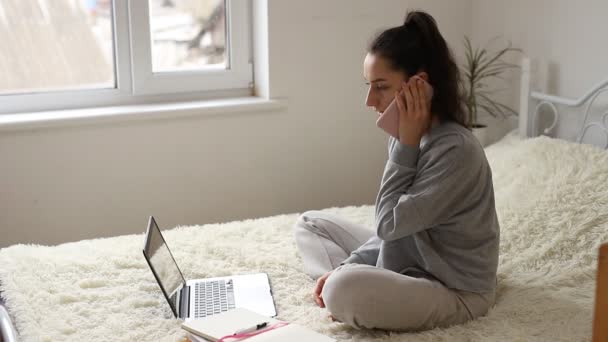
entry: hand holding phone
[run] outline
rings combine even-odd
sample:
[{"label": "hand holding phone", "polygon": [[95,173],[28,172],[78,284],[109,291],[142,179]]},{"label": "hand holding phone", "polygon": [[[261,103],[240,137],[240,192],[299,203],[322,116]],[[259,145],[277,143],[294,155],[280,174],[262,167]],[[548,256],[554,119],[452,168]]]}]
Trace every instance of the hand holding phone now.
[{"label": "hand holding phone", "polygon": [[[394,98],[389,105],[376,121],[376,125],[395,138],[399,140],[399,117],[400,115],[397,102]],[[424,85],[426,92],[426,97],[428,101],[431,101],[433,94],[433,90],[432,86],[421,78],[416,76],[412,76],[424,81]],[[398,93],[402,96],[402,90]]]}]

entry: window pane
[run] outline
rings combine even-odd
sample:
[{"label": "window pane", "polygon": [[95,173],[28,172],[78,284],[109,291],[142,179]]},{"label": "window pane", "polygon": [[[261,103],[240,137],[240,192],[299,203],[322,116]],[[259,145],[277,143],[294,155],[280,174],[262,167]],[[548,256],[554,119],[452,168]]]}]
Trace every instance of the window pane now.
[{"label": "window pane", "polygon": [[0,41],[2,45],[0,56],[0,94],[8,94],[32,92],[43,92],[57,90],[91,88],[115,88],[113,52],[111,0],[0,0]]},{"label": "window pane", "polygon": [[149,0],[152,47],[152,57],[153,71],[199,70],[209,68],[226,68],[226,47],[225,0]]}]

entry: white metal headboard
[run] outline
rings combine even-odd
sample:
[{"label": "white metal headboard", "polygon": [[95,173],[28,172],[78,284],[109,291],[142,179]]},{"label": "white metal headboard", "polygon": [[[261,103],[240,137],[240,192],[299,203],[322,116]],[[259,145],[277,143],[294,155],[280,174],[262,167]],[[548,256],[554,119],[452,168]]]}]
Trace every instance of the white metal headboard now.
[{"label": "white metal headboard", "polygon": [[[598,83],[578,99],[573,99],[546,94],[534,91],[531,91],[531,77],[530,60],[523,57],[521,65],[520,111],[519,112],[519,131],[521,137],[529,137],[537,134],[538,130],[537,125],[539,112],[544,107],[548,107],[553,117],[551,125],[543,130],[544,135],[548,135],[552,134],[557,124],[559,117],[558,105],[570,108],[576,108],[581,107],[586,103],[584,118],[577,136],[577,142],[581,143],[590,128],[595,127],[605,134],[605,141],[604,148],[608,149],[608,107],[599,121],[592,122],[588,122],[591,109],[593,104],[599,95],[604,92],[608,92],[608,79]],[[536,104],[530,120],[529,113],[529,104],[536,102]]]}]

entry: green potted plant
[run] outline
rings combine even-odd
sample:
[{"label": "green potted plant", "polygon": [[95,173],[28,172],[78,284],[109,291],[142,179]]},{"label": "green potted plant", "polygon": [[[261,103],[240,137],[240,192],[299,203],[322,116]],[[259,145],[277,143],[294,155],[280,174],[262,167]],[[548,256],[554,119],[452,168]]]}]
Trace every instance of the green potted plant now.
[{"label": "green potted plant", "polygon": [[[507,54],[511,52],[521,52],[521,49],[513,48],[510,42],[504,47],[494,52],[489,51],[486,47],[473,47],[469,38],[466,35],[464,40],[466,60],[461,67],[463,73],[462,88],[462,94],[469,122],[474,134],[484,146],[487,141],[487,133],[488,127],[479,121],[479,113],[485,113],[493,117],[501,117],[505,118],[510,115],[517,115],[518,113],[510,107],[499,102],[493,99],[493,95],[502,89],[495,89],[488,83],[494,79],[504,82],[506,81],[502,76],[505,71],[515,68],[519,68],[518,65],[506,62],[502,58]],[[495,86],[496,82],[491,85]]]}]

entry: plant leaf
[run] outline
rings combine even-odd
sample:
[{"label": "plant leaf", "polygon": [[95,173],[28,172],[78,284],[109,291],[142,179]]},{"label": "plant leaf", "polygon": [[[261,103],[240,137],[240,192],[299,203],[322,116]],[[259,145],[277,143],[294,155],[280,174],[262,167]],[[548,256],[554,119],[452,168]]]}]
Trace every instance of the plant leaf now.
[{"label": "plant leaf", "polygon": [[497,105],[497,102],[491,99],[485,95],[483,94],[479,94],[480,98],[481,98],[486,101],[487,105],[488,105],[495,109],[495,111],[504,116],[502,109]]},{"label": "plant leaf", "polygon": [[472,60],[473,49],[469,38],[465,35],[464,41],[465,45],[465,54],[467,62],[467,65],[470,65]]},{"label": "plant leaf", "polygon": [[520,65],[512,63],[507,62],[499,59],[494,65],[500,65],[505,67],[506,68],[512,68],[519,69],[520,67]]},{"label": "plant leaf", "polygon": [[491,115],[491,116],[495,117],[497,116],[492,110],[492,109],[485,105],[481,104],[478,105],[478,106],[483,109],[486,113]]},{"label": "plant leaf", "polygon": [[512,47],[510,42],[509,42],[507,47],[504,48],[495,53],[489,60],[479,67],[479,72],[483,72],[488,67],[492,66],[495,61],[498,60],[508,52],[515,51],[521,51],[521,49],[517,49]]},{"label": "plant leaf", "polygon": [[488,77],[494,77],[501,74],[507,70],[512,68],[511,67],[499,66],[492,66],[486,70],[481,72],[477,75],[478,79],[482,79]]},{"label": "plant leaf", "polygon": [[491,108],[483,104],[478,104],[477,106],[482,109],[484,110],[484,112],[489,114],[495,117],[497,116]]},{"label": "plant leaf", "polygon": [[491,71],[486,71],[485,73],[477,75],[477,80],[485,79],[487,78],[499,76],[503,71],[499,70],[498,71],[494,70],[489,70]]},{"label": "plant leaf", "polygon": [[503,104],[493,100],[488,97],[484,94],[480,94],[479,96],[489,105],[493,108],[504,117],[506,117],[505,111],[508,112],[513,115],[519,115],[516,111],[509,107]]},{"label": "plant leaf", "polygon": [[497,102],[496,104],[500,107],[501,107],[508,112],[509,112],[513,115],[517,116],[519,113],[513,109],[506,105]]},{"label": "plant leaf", "polygon": [[475,70],[474,68],[475,73],[473,74],[477,75],[479,73],[480,69],[480,65],[482,65],[485,61],[486,60],[485,56],[487,53],[486,49],[476,50],[475,63]]}]

